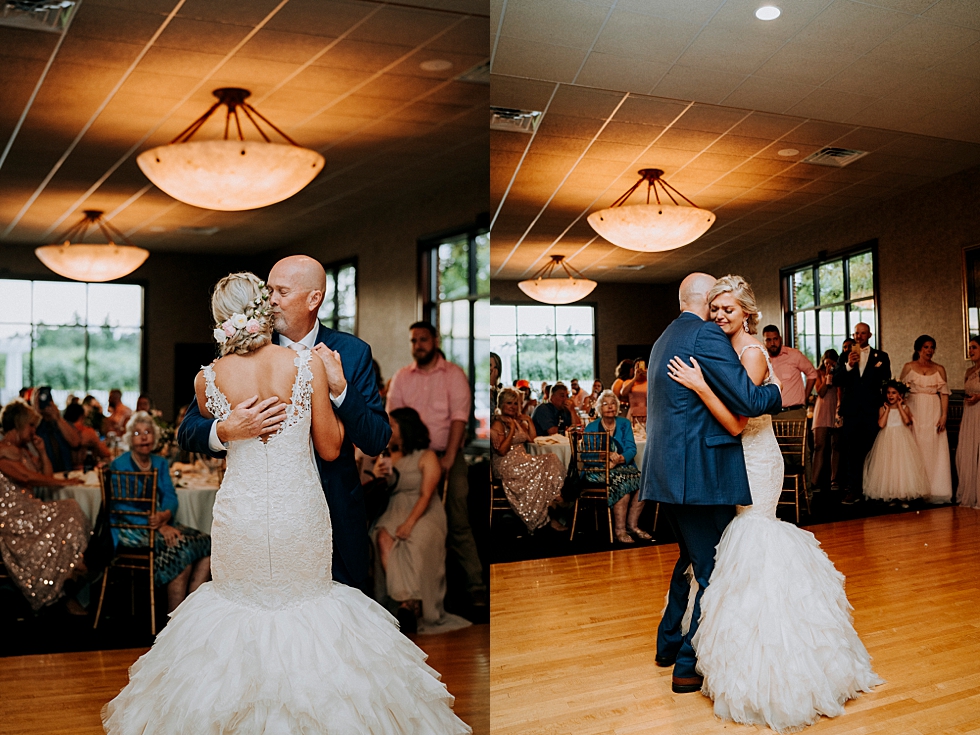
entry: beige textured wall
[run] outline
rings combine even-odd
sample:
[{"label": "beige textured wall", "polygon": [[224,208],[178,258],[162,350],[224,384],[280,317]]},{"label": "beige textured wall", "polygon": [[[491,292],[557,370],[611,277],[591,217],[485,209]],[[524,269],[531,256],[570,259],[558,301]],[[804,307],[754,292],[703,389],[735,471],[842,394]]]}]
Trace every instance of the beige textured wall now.
[{"label": "beige textured wall", "polygon": [[962,296],[962,248],[980,244],[980,166],[952,176],[940,182],[869,207],[855,209],[834,220],[815,223],[762,246],[721,258],[708,269],[715,274],[736,273],[746,277],[753,286],[766,321],[781,320],[779,269],[816,257],[820,251],[836,252],[878,238],[880,333],[872,337],[872,344],[888,352],[896,378],[904,363],[911,359],[914,339],[924,332],[934,337],[939,345],[934,359],[946,367],[952,389],[961,389],[966,367]]},{"label": "beige textured wall", "polygon": [[[592,293],[580,303],[595,305],[596,331],[599,377],[607,388],[611,385],[615,377],[617,345],[653,344],[667,326],[679,313],[677,297],[677,285],[632,284],[600,282]],[[491,283],[491,302],[520,303],[536,303],[518,289],[517,282],[494,279]]]}]

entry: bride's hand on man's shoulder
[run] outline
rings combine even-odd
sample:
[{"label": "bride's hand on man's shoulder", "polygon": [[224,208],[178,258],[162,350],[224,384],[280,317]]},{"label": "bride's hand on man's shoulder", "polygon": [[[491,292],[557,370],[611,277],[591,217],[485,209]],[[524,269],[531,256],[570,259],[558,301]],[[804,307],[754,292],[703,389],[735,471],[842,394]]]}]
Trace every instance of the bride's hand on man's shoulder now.
[{"label": "bride's hand on man's shoulder", "polygon": [[703,373],[695,358],[692,355],[690,367],[682,360],[676,356],[668,362],[668,375],[674,380],[684,386],[695,391],[707,387],[707,383],[704,379]]},{"label": "bride's hand on man's shoulder", "polygon": [[332,350],[323,343],[317,343],[313,348],[313,352],[321,361],[324,366],[326,372],[331,394],[338,397],[346,387],[346,380],[344,376],[342,360],[339,352]]}]

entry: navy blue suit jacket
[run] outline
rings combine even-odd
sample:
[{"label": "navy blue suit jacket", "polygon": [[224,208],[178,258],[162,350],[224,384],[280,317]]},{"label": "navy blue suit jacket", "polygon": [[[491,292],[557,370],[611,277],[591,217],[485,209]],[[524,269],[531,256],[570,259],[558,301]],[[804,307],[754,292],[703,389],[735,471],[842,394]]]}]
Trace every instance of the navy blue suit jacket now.
[{"label": "navy blue suit jacket", "polygon": [[[352,335],[330,329],[321,325],[316,340],[340,354],[347,386],[347,393],[341,406],[335,409],[346,430],[339,457],[330,463],[316,456],[323,490],[330,510],[333,529],[333,579],[350,586],[362,587],[368,576],[368,543],[365,503],[354,458],[354,445],[368,455],[377,456],[387,445],[392,432],[377,388],[370,346]],[[196,401],[192,401],[178,430],[178,443],[181,449],[223,458],[225,452],[215,453],[210,450],[209,441],[212,419],[206,419],[201,415]],[[278,333],[272,340],[278,345]]]},{"label": "navy blue suit jacket", "polygon": [[690,366],[692,356],[696,358],[710,387],[735,414],[752,417],[777,412],[781,407],[780,391],[775,385],[755,386],[741,364],[729,340],[717,325],[685,311],[671,323],[653,346],[648,366],[647,442],[643,458],[641,499],[676,504],[707,505],[752,504],[740,438],[731,435],[713,416],[697,394],[673,380],[668,373],[668,362],[676,355]]}]

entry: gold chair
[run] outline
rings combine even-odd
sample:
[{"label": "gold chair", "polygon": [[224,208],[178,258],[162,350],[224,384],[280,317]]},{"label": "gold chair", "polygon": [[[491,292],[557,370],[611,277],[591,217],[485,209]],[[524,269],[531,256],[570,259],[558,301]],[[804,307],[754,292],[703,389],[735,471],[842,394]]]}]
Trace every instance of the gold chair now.
[{"label": "gold chair", "polygon": [[[796,524],[800,523],[800,493],[802,492],[806,504],[807,514],[811,513],[809,492],[807,488],[805,469],[806,435],[806,419],[775,419],[772,423],[775,436],[784,460],[784,481],[782,493],[793,492],[793,500],[779,500],[777,505],[792,505],[795,509]],[[793,487],[786,487],[790,482]]]},{"label": "gold chair", "polygon": [[494,474],[491,460],[490,465],[490,524],[491,528],[495,511],[505,511],[510,509],[510,504],[504,491],[501,479]]},{"label": "gold chair", "polygon": [[[570,541],[574,538],[580,504],[582,500],[598,501],[602,502],[607,514],[610,544],[614,543],[612,516],[612,511],[608,504],[609,464],[609,435],[604,432],[584,432],[578,443],[578,458],[581,470],[586,473],[583,479],[581,493],[575,501],[571,528]],[[598,531],[598,509],[596,509],[596,526]],[[590,475],[599,479],[593,480],[587,479]]]},{"label": "gold chair", "polygon": [[[129,472],[100,469],[102,500],[111,529],[144,529],[148,535],[148,545],[144,547],[133,547],[119,546],[112,560],[104,571],[100,594],[93,629],[98,627],[110,570],[120,568],[131,569],[131,610],[135,615],[135,571],[147,571],[150,606],[151,634],[156,635],[154,583],[155,541],[155,530],[149,526],[150,517],[156,510],[157,471]],[[125,504],[124,508],[117,509],[117,504]]]}]

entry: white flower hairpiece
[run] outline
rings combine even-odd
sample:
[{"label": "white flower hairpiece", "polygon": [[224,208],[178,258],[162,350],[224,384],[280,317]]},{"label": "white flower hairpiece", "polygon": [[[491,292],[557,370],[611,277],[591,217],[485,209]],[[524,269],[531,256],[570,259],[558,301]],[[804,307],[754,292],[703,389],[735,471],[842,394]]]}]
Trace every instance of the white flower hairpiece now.
[{"label": "white flower hairpiece", "polygon": [[260,296],[255,298],[244,313],[235,313],[229,318],[215,327],[213,331],[213,337],[219,344],[223,344],[236,335],[240,330],[244,330],[247,334],[255,334],[263,330],[260,318],[267,317],[271,312],[269,301],[270,293],[266,287],[265,282],[259,281]]}]

